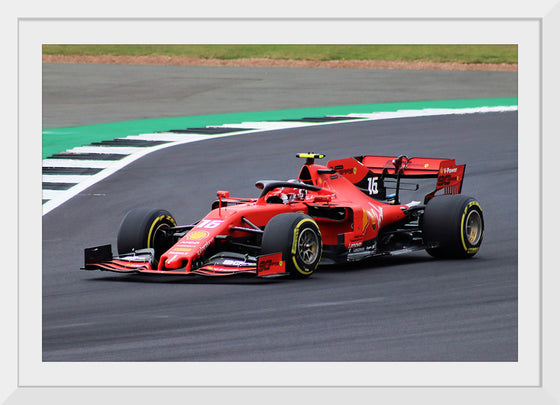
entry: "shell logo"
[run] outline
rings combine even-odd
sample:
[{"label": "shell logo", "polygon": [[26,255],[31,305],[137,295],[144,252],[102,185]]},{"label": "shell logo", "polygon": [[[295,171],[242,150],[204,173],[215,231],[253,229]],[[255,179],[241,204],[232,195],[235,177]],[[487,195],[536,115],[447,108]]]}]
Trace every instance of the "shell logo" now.
[{"label": "shell logo", "polygon": [[180,247],[176,247],[173,249],[173,253],[178,252],[189,252],[193,249],[189,248]]},{"label": "shell logo", "polygon": [[193,240],[198,240],[206,238],[210,234],[206,231],[195,231],[187,234],[187,238]]},{"label": "shell logo", "polygon": [[353,171],[354,176],[357,172],[357,167],[354,167],[353,170]]}]

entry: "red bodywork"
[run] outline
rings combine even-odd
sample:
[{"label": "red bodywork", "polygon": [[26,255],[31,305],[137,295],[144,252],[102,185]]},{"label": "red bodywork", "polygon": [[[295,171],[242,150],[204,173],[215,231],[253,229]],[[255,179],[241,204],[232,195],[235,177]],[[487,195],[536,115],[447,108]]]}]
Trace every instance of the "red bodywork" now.
[{"label": "red bodywork", "polygon": [[[405,247],[381,248],[379,239],[380,233],[398,224],[406,224],[413,229],[423,206],[419,201],[412,204],[401,204],[398,200],[399,180],[409,178],[437,178],[436,187],[425,196],[423,205],[439,191],[448,194],[459,194],[461,190],[465,165],[456,165],[453,159],[412,158],[389,156],[365,156],[329,161],[326,166],[315,164],[314,159],[309,157],[299,174],[298,183],[259,181],[256,186],[264,191],[258,198],[230,198],[228,191],[217,191],[218,199],[213,210],[188,230],[183,232],[173,246],[162,255],[156,267],[149,256],[143,256],[140,251],[135,254],[112,258],[108,260],[86,260],[86,269],[97,269],[115,271],[166,274],[178,274],[227,275],[239,273],[251,273],[261,276],[284,275],[284,263],[281,253],[262,256],[258,255],[259,238],[270,219],[281,213],[296,212],[307,214],[315,220],[320,230],[323,246],[323,263],[351,261],[388,253],[390,249],[399,250]],[[389,181],[396,182],[396,196],[387,196],[385,183]],[[236,242],[236,254],[228,255],[232,240]],[[242,259],[244,242],[248,246],[247,251],[253,253]],[[423,248],[421,241],[417,241],[409,246]]]}]

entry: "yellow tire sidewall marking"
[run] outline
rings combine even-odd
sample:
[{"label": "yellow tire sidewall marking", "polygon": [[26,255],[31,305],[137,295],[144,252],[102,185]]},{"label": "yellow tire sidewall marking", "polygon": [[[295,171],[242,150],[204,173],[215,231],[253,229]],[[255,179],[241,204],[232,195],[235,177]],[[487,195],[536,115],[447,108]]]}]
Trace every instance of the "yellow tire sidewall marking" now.
[{"label": "yellow tire sidewall marking", "polygon": [[465,252],[470,253],[474,253],[478,251],[478,247],[473,247],[471,248],[467,247],[465,240],[465,222],[466,216],[470,208],[470,207],[474,206],[478,207],[480,211],[482,211],[480,206],[477,201],[472,201],[465,207],[461,220],[461,241]]},{"label": "yellow tire sidewall marking", "polygon": [[[300,228],[304,223],[309,222],[316,225],[315,221],[309,218],[305,218],[298,223],[294,229],[292,247],[291,251],[292,261],[298,272],[303,275],[310,275],[314,269],[307,271],[301,268],[297,262],[296,257],[297,247]],[[322,251],[322,241],[320,241],[321,246],[320,248]],[[317,227],[318,234],[321,236],[320,232]]]},{"label": "yellow tire sidewall marking", "polygon": [[147,248],[152,248],[151,243],[154,230],[156,226],[159,222],[163,220],[167,220],[173,224],[173,226],[176,226],[176,223],[174,219],[170,216],[165,215],[161,215],[153,220],[149,230],[147,244]]}]

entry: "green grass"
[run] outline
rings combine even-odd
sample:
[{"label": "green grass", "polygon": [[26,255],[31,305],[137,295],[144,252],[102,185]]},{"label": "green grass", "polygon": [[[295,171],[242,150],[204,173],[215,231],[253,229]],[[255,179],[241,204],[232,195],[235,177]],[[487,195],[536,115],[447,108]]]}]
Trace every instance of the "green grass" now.
[{"label": "green grass", "polygon": [[417,61],[472,63],[501,63],[512,64],[517,63],[518,52],[517,45],[126,45],[43,45],[43,55],[115,55],[138,56],[172,56],[195,57],[210,59],[229,59],[254,58],[309,60],[318,61],[341,60],[372,60]]}]

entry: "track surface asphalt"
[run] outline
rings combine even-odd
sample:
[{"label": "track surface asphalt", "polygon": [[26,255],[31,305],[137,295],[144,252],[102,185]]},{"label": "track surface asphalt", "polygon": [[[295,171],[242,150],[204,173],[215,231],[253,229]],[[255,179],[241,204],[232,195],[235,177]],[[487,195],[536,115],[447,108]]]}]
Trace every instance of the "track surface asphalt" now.
[{"label": "track surface asphalt", "polygon": [[[83,192],[43,217],[43,361],[517,361],[517,112],[414,118],[320,126],[252,134],[181,145],[150,154]],[[479,198],[485,214],[485,239],[477,257],[464,261],[438,261],[421,252],[349,266],[323,267],[307,280],[259,280],[251,278],[165,278],[79,271],[83,258],[83,247],[116,242],[117,227],[127,210],[142,205],[166,208],[182,223],[191,223],[206,213],[217,189],[230,189],[232,196],[257,196],[254,182],[260,179],[286,179],[296,177],[302,162],[293,156],[302,150],[326,153],[328,159],[366,154],[405,154],[409,156],[452,157],[468,165],[462,193]],[[460,98],[516,96],[516,74],[502,73],[485,82],[488,73],[481,72],[464,82],[464,91],[448,92],[429,87],[423,97],[412,93],[410,99]],[[78,106],[66,119],[57,119],[48,102],[56,80],[45,82],[45,114],[53,116],[52,127],[102,122],[107,118],[103,111],[89,114],[87,123]],[[412,78],[421,74],[444,89],[457,84],[457,80],[436,80],[440,72],[407,72],[385,71],[381,74]],[[94,66],[45,66],[44,80],[55,72],[89,70]],[[137,99],[136,109],[122,103],[128,119],[139,119],[149,107]],[[126,68],[97,66],[97,75],[108,74],[111,81],[115,70],[126,83]],[[62,90],[72,99],[82,93],[84,108],[90,101],[78,86]],[[405,101],[409,87],[396,89],[395,95]],[[231,82],[224,79],[225,94],[230,92]],[[334,74],[317,69],[314,78],[322,75]],[[173,105],[182,101],[167,99],[163,105]],[[158,89],[158,78],[154,75],[151,85]],[[68,73],[66,83],[79,79]],[[166,80],[165,67],[157,72]],[[93,93],[103,91],[90,84]],[[241,99],[250,99],[249,93],[242,93]],[[351,71],[348,76],[364,73]],[[350,104],[363,102],[355,98]],[[109,114],[108,121],[117,119]]]}]

